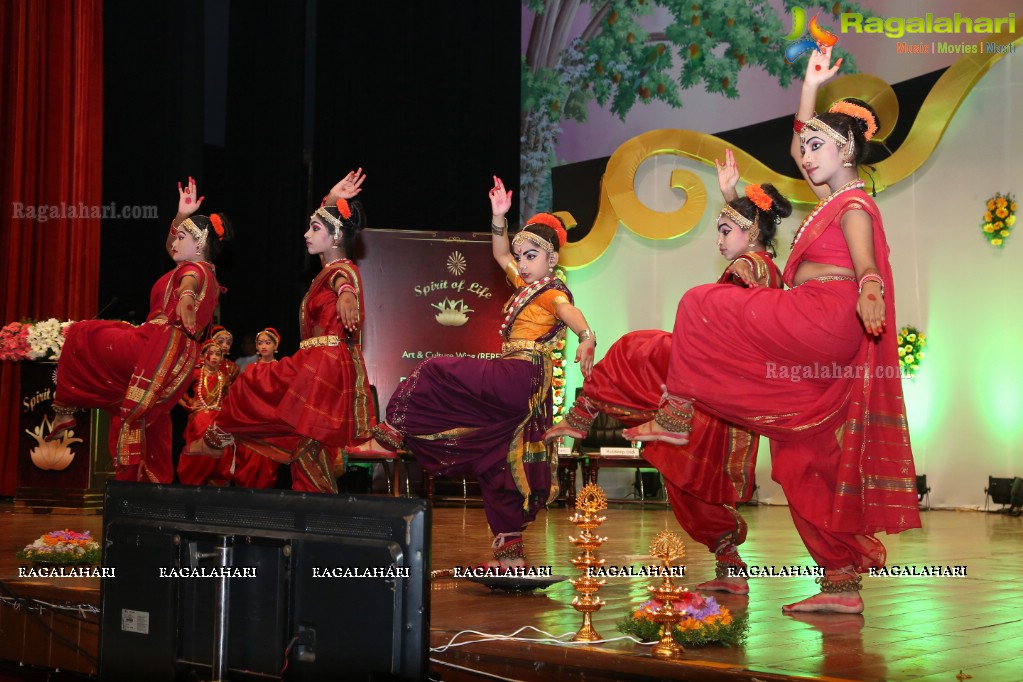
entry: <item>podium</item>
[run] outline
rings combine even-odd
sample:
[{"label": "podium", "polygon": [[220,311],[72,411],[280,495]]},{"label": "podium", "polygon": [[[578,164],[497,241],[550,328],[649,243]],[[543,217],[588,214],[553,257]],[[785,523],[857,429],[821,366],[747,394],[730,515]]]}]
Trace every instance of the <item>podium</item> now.
[{"label": "podium", "polygon": [[53,375],[57,363],[25,361],[21,363],[21,377],[17,480],[14,503],[16,512],[82,514],[102,514],[104,482],[114,479],[113,462],[108,448],[109,416],[104,410],[90,410],[76,414],[77,425],[70,433],[66,432],[61,440],[48,442],[43,439],[50,432],[52,416],[51,406],[55,390]]}]

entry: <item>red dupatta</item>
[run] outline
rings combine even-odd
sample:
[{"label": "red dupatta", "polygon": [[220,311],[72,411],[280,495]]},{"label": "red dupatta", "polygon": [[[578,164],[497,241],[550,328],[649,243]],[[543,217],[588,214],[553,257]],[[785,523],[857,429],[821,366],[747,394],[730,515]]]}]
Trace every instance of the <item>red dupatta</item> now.
[{"label": "red dupatta", "polygon": [[872,533],[882,530],[889,533],[920,527],[915,475],[901,382],[901,369],[894,337],[896,326],[894,287],[887,243],[879,210],[869,195],[861,189],[853,188],[841,192],[818,205],[801,228],[783,274],[784,282],[791,287],[807,247],[847,210],[860,209],[868,213],[872,221],[874,257],[878,272],[883,281],[886,331],[877,339],[866,335],[854,362],[861,370],[851,385],[845,420],[836,431],[841,447],[834,511],[830,528],[839,532]]}]

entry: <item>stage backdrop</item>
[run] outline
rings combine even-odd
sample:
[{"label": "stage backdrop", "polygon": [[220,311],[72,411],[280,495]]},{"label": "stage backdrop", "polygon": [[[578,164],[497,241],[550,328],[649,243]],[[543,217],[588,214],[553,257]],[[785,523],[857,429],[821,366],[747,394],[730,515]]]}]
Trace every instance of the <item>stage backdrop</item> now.
[{"label": "stage backdrop", "polygon": [[359,261],[365,292],[366,316],[363,339],[363,349],[370,381],[377,387],[381,412],[385,412],[387,403],[399,383],[424,359],[439,355],[493,358],[499,356],[501,346],[499,331],[503,318],[502,307],[514,289],[493,260],[490,233],[419,232],[369,229],[362,233],[364,255]]}]

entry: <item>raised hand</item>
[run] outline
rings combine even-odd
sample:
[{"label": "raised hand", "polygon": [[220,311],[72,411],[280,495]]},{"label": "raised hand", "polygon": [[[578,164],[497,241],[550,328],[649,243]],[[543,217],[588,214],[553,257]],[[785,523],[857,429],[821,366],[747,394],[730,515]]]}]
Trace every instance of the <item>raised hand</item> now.
[{"label": "raised hand", "polygon": [[361,167],[354,171],[351,171],[330,189],[329,196],[336,198],[343,198],[347,200],[353,198],[361,192],[361,186],[366,177]]},{"label": "raised hand", "polygon": [[505,189],[502,181],[497,176],[493,176],[494,182],[494,186],[489,193],[493,216],[498,217],[503,217],[510,210],[513,192]]},{"label": "raised hand", "polygon": [[714,161],[718,176],[719,186],[720,190],[726,201],[731,201],[738,196],[735,188],[739,180],[740,176],[733,152],[726,147],[725,154],[725,161],[721,164],[716,158]]},{"label": "raised hand", "polygon": [[831,66],[832,47],[824,47],[819,50],[811,50],[809,56],[805,79],[805,83],[813,85],[820,85],[827,81],[837,74],[843,60],[840,58]]},{"label": "raised hand", "polygon": [[179,201],[177,211],[177,217],[183,220],[196,212],[204,199],[204,196],[198,196],[197,187],[195,179],[189,176],[187,186],[183,188],[181,182],[178,183]]}]

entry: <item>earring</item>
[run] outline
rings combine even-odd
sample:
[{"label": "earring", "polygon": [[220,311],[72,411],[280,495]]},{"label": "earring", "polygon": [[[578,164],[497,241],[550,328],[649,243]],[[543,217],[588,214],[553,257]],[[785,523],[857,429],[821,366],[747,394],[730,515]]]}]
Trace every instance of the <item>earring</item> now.
[{"label": "earring", "polygon": [[852,161],[855,157],[855,142],[852,131],[850,128],[847,135],[847,141],[845,157],[846,157],[842,165],[845,168],[850,168],[854,165]]},{"label": "earring", "polygon": [[748,243],[752,246],[757,244],[759,238],[760,230],[758,226],[754,225],[754,226],[750,228],[747,235],[748,239]]}]

